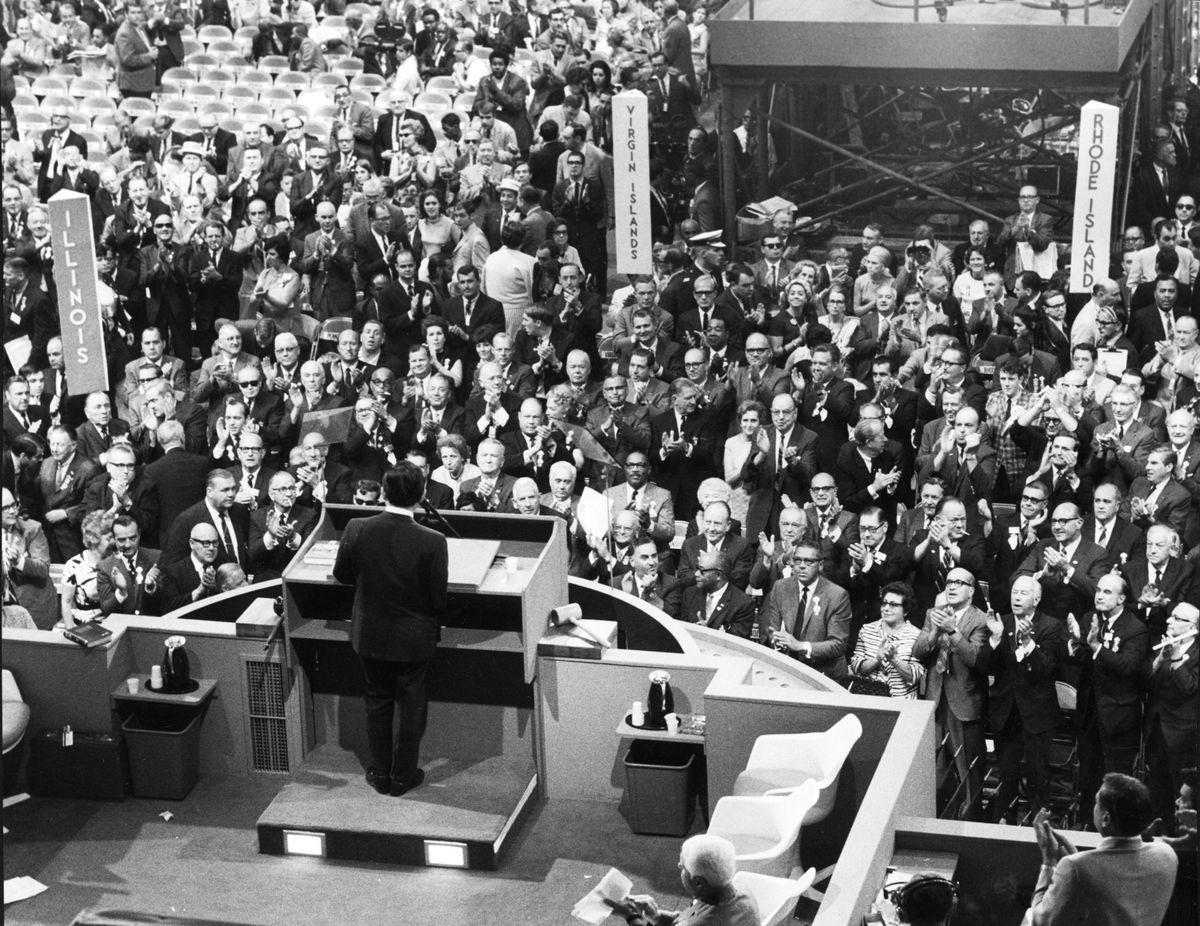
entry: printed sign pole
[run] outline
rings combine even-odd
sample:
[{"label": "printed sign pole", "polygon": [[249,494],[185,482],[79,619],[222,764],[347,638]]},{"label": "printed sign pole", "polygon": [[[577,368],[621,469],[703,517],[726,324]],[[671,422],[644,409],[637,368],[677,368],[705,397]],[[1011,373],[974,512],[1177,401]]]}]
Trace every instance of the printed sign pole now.
[{"label": "printed sign pole", "polygon": [[649,149],[650,145],[647,98],[641,91],[630,90],[613,97],[615,221],[618,272],[624,274],[651,274],[653,270],[650,207]]},{"label": "printed sign pole", "polygon": [[1078,170],[1075,195],[1071,261],[1070,290],[1075,293],[1089,293],[1098,281],[1108,279],[1119,131],[1119,107],[1095,101],[1090,101],[1082,107],[1079,136]]},{"label": "printed sign pole", "polygon": [[69,396],[84,395],[109,389],[107,362],[104,341],[104,326],[98,296],[98,279],[90,200],[86,195],[64,189],[49,199],[48,204],[54,262],[53,270],[63,349],[64,368]]}]

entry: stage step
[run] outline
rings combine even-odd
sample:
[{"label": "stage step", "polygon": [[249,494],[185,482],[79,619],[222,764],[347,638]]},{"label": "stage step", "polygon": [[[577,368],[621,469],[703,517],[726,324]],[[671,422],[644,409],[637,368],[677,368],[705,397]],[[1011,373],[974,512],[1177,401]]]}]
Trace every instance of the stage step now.
[{"label": "stage step", "polygon": [[[443,865],[481,870],[497,869],[505,846],[535,799],[536,773],[533,760],[505,757],[470,758],[421,756],[427,778],[420,787],[398,798],[378,794],[366,783],[362,761],[353,753],[330,744],[315,748],[257,821],[260,854],[314,854],[335,859],[418,866]],[[288,844],[308,847],[308,852],[289,852]],[[301,834],[301,839],[285,841],[285,834]]]}]

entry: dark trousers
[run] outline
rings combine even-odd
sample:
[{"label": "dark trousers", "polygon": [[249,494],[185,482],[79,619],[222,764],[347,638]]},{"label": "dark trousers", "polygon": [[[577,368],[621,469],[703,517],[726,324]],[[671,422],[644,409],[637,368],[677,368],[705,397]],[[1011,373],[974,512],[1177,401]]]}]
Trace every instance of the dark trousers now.
[{"label": "dark trousers", "polygon": [[[957,718],[943,693],[937,704],[935,715],[938,743],[943,744],[937,754],[937,778],[939,785],[949,797],[946,817],[977,821],[980,817],[983,780],[986,768],[986,749],[983,720],[964,721]],[[957,784],[949,772],[952,765],[956,774]]]},{"label": "dark trousers", "polygon": [[[426,726],[427,710],[425,679],[428,662],[394,662],[360,656],[366,684],[364,696],[371,767],[377,774],[388,775],[393,782],[406,783],[414,779],[418,766],[420,742]],[[399,707],[399,723],[394,732],[394,712]]]},{"label": "dark trousers", "polygon": [[1095,796],[1106,773],[1113,772],[1132,775],[1139,747],[1139,732],[1136,724],[1127,729],[1114,731],[1102,732],[1094,714],[1080,726],[1077,735],[1079,771],[1080,820],[1090,826]]},{"label": "dark trousers", "polygon": [[129,89],[122,89],[121,94],[123,98],[139,98],[150,99],[153,91],[151,90],[142,91]]},{"label": "dark trousers", "polygon": [[1153,722],[1146,741],[1147,765],[1147,785],[1150,791],[1152,804],[1154,808],[1153,815],[1162,819],[1164,832],[1176,836],[1175,819],[1175,801],[1183,781],[1182,770],[1197,765],[1197,747],[1194,740],[1189,748],[1173,749],[1167,743],[1163,735],[1161,726],[1156,718]]},{"label": "dark trousers", "polygon": [[1016,822],[1017,808],[1016,804],[1021,776],[1021,762],[1024,757],[1026,794],[1032,811],[1047,805],[1046,787],[1049,770],[1049,757],[1053,731],[1038,734],[1027,732],[1015,707],[1010,713],[1003,729],[995,734],[997,769],[1000,780],[995,796],[991,816],[993,823],[1004,819],[1011,823]]}]

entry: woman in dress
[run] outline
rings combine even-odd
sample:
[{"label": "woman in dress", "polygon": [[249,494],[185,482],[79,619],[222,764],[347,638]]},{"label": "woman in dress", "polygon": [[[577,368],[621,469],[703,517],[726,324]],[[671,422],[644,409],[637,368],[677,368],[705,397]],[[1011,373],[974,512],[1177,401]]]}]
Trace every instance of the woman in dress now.
[{"label": "woman in dress", "polygon": [[422,322],[424,342],[430,353],[432,371],[447,376],[452,382],[452,387],[455,391],[461,386],[463,378],[462,360],[451,355],[448,345],[448,323],[441,316],[429,315]]},{"label": "woman in dress", "polygon": [[603,105],[602,94],[610,96],[615,92],[613,85],[611,67],[606,61],[597,59],[588,65],[588,78],[585,88],[584,104],[589,113],[596,107]]},{"label": "woman in dress", "polygon": [[818,323],[828,328],[832,337],[832,343],[838,347],[843,357],[849,359],[858,341],[862,339],[863,333],[857,318],[847,314],[847,297],[845,291],[838,287],[832,287],[826,297],[826,314],[818,316]]},{"label": "woman in dress", "polygon": [[771,320],[768,335],[776,363],[781,363],[794,351],[803,345],[803,335],[809,320],[809,307],[814,294],[810,284],[801,279],[794,279],[786,285],[783,296],[786,307]]},{"label": "woman in dress", "polygon": [[872,247],[863,259],[864,273],[856,278],[853,288],[853,309],[855,317],[860,317],[875,309],[876,292],[880,286],[892,283],[894,278],[888,266],[889,252],[884,247]]},{"label": "woman in dress", "polygon": [[462,435],[450,433],[445,435],[439,439],[437,448],[441,464],[430,474],[430,479],[448,486],[453,492],[456,506],[458,501],[461,484],[466,481],[478,478],[481,474],[477,466],[470,462],[470,449]]},{"label": "woman in dress", "polygon": [[691,13],[691,21],[688,26],[691,39],[691,52],[694,70],[698,86],[696,90],[706,92],[708,88],[708,62],[709,32],[707,24],[708,12],[704,4],[700,2]]},{"label": "woman in dress", "polygon": [[984,278],[986,267],[986,257],[982,249],[970,248],[965,255],[966,267],[954,282],[952,291],[954,296],[959,302],[961,306],[969,306],[977,300],[985,298]]},{"label": "woman in dress", "polygon": [[113,544],[113,529],[114,515],[106,511],[93,511],[84,517],[81,526],[81,533],[84,546],[82,552],[68,559],[64,565],[62,577],[61,613],[62,625],[67,628],[102,618],[98,580],[98,564],[107,556]]},{"label": "woman in dress", "polygon": [[728,503],[731,519],[742,522],[745,536],[755,537],[765,524],[771,503],[772,486],[762,478],[762,467],[770,450],[770,439],[764,424],[768,418],[766,408],[755,399],[743,401],[737,410],[738,432],[727,439],[724,448],[723,467],[725,480],[732,490]]},{"label": "woman in dress", "polygon": [[444,213],[441,194],[434,190],[428,190],[421,196],[420,203],[421,214],[417,224],[423,259],[442,252],[450,253],[462,234],[457,225]]},{"label": "woman in dress", "polygon": [[281,235],[267,242],[264,248],[264,266],[257,279],[251,300],[257,318],[267,317],[274,320],[279,333],[289,332],[294,334],[299,328],[299,311],[296,301],[301,289],[302,281],[298,273],[287,264],[290,248],[287,236]]}]

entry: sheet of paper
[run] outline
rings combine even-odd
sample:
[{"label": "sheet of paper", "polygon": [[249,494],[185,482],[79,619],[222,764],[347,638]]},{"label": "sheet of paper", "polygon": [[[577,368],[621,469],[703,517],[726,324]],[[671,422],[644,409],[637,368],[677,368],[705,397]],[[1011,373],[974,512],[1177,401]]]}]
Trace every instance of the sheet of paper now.
[{"label": "sheet of paper", "polygon": [[572,917],[596,926],[612,913],[612,908],[604,901],[609,900],[616,902],[624,900],[629,894],[633,883],[614,867],[609,870],[590,892],[579,901],[572,910]]},{"label": "sheet of paper", "polygon": [[1119,379],[1128,367],[1128,350],[1099,349],[1097,367],[1104,375]]},{"label": "sheet of paper", "polygon": [[32,350],[31,337],[26,335],[4,342],[4,348],[13,370],[18,370],[28,361]]},{"label": "sheet of paper", "polygon": [[585,534],[600,537],[608,536],[610,523],[610,517],[608,500],[600,493],[589,487],[584,487],[576,512],[577,519]]},{"label": "sheet of paper", "polygon": [[47,886],[28,876],[22,876],[4,880],[4,905],[31,898],[47,890]]}]

